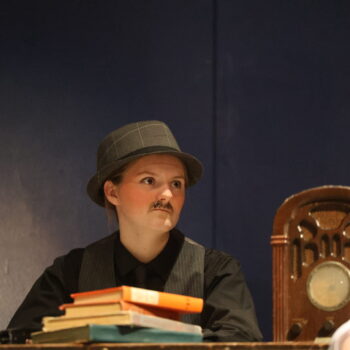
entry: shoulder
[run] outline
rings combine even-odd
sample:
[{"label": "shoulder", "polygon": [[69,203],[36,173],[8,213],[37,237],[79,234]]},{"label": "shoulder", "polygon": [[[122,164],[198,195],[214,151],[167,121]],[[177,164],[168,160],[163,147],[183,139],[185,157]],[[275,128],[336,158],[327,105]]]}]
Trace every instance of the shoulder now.
[{"label": "shoulder", "polygon": [[81,263],[82,258],[85,251],[91,247],[105,244],[111,242],[115,239],[115,235],[113,232],[113,234],[93,242],[89,244],[85,247],[76,248],[71,250],[66,254],[58,257],[55,259],[54,264],[68,264],[73,266],[78,265]]},{"label": "shoulder", "polygon": [[176,234],[184,237],[184,241],[191,245],[201,247],[204,251],[204,272],[206,280],[210,279],[211,280],[216,276],[224,274],[235,274],[240,273],[240,264],[238,260],[229,254],[222,251],[210,248],[205,247],[199,243],[192,240],[186,236],[185,236],[178,230],[176,230]]},{"label": "shoulder", "polygon": [[205,295],[207,296],[214,290],[219,286],[228,285],[231,287],[236,286],[241,284],[245,284],[245,279],[241,270],[241,266],[238,260],[226,253],[218,250],[206,248],[205,251],[204,279],[204,285]]},{"label": "shoulder", "polygon": [[238,270],[240,269],[240,265],[239,261],[230,255],[222,251],[221,251],[214,249],[209,248],[205,248],[205,271],[212,270],[219,270],[225,268],[237,269]]},{"label": "shoulder", "polygon": [[73,292],[77,289],[77,280],[79,275],[82,259],[84,252],[84,248],[77,248],[72,250],[66,254],[55,258],[53,264],[45,269],[42,278],[45,280],[54,282],[55,281],[60,281],[60,285],[63,285],[68,292],[68,293]]},{"label": "shoulder", "polygon": [[114,235],[110,235],[90,244],[86,247],[78,248],[73,249],[66,254],[58,257],[54,260],[53,264],[45,270],[45,274],[54,278],[59,278],[67,288],[71,292],[77,290],[80,271],[84,255],[87,249],[91,247],[103,245],[114,239]]},{"label": "shoulder", "polygon": [[85,247],[77,248],[73,249],[66,254],[58,257],[55,260],[53,266],[57,265],[64,266],[68,265],[69,266],[74,267],[78,266],[80,267],[83,256],[85,251],[91,247],[103,245],[108,244],[114,240],[115,238],[115,233],[112,234],[107,236],[100,239],[89,244]]},{"label": "shoulder", "polygon": [[173,233],[180,237],[186,242],[193,246],[201,247],[204,251],[204,272],[217,271],[226,267],[230,267],[231,269],[235,269],[240,270],[240,265],[239,261],[230,255],[222,251],[210,248],[205,247],[199,243],[182,234],[179,230],[173,230]]},{"label": "shoulder", "polygon": [[71,268],[80,267],[80,266],[85,249],[86,248],[75,248],[70,251],[65,255],[59,257],[55,259],[55,263],[57,264],[58,263],[62,264],[63,267]]}]

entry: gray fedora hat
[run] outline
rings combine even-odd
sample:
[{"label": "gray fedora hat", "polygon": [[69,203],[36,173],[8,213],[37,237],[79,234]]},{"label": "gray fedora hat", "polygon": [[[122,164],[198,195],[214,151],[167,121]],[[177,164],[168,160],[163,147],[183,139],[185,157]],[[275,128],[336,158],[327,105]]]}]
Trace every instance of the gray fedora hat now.
[{"label": "gray fedora hat", "polygon": [[186,168],[188,177],[188,185],[190,186],[196,183],[200,179],[203,169],[201,162],[192,155],[182,152],[179,147],[176,140],[168,126],[164,122],[158,121],[141,121],[126,125],[108,134],[102,141],[99,146],[97,154],[97,173],[89,180],[87,187],[87,191],[91,199],[99,205],[104,206],[103,184],[111,175],[116,173],[119,169],[131,161],[143,156],[154,154],[169,154],[178,157],[184,164]]}]

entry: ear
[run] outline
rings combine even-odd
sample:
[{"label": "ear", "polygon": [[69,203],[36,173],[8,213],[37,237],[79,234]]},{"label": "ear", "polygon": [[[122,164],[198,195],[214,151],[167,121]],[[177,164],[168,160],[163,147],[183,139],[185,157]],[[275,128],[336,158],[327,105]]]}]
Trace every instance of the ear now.
[{"label": "ear", "polygon": [[104,183],[104,192],[105,196],[110,203],[116,206],[119,205],[119,200],[117,188],[117,184],[116,186],[112,181],[108,180]]}]

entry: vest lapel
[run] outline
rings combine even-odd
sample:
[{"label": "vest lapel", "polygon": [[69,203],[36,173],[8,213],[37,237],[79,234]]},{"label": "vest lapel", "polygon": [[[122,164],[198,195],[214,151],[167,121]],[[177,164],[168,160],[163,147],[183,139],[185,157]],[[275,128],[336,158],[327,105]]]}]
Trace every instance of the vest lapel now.
[{"label": "vest lapel", "polygon": [[[182,248],[173,268],[165,285],[164,291],[167,292],[203,298],[204,292],[204,268],[205,248],[202,246],[186,237]],[[182,321],[194,324],[200,324],[200,314],[188,314],[181,317]]]}]

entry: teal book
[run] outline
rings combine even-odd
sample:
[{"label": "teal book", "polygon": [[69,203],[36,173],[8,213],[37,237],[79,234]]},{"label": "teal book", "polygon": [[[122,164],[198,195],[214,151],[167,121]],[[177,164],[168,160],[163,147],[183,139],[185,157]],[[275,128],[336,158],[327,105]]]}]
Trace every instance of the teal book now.
[{"label": "teal book", "polygon": [[50,343],[81,343],[100,342],[123,343],[171,343],[202,342],[202,334],[162,330],[163,329],[140,327],[121,326],[111,325],[103,325],[89,324],[89,325],[46,332],[36,332],[31,334],[33,344]]}]

